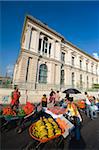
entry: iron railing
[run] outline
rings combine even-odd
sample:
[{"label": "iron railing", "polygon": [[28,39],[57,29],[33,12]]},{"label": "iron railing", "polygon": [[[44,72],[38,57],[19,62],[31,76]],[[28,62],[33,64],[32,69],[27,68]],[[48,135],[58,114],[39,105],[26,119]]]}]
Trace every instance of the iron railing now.
[{"label": "iron railing", "polygon": [[17,85],[19,89],[26,90],[41,91],[50,91],[51,89],[56,90],[62,91],[69,88],[75,88],[82,92],[86,91],[90,91],[99,92],[99,89],[93,88],[94,87],[88,88],[84,88],[83,86],[81,87],[76,86],[72,85],[74,86],[70,85],[63,85],[57,84],[59,85],[53,84],[44,84],[36,83],[26,82],[28,83],[21,82],[17,82],[14,84],[0,84],[0,88],[3,88],[12,89]]}]

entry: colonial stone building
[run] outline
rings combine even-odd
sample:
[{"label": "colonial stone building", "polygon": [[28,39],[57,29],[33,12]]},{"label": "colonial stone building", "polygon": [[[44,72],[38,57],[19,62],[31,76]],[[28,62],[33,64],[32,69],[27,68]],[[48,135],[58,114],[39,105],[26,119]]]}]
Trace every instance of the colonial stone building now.
[{"label": "colonial stone building", "polygon": [[50,90],[51,88],[60,90],[66,88],[64,89],[71,87],[75,87],[79,89],[87,89],[91,88],[94,83],[99,83],[99,61],[77,47],[68,41],[61,35],[40,21],[30,16],[26,16],[23,28],[21,42],[21,50],[14,69],[13,83],[21,88],[31,90]]}]

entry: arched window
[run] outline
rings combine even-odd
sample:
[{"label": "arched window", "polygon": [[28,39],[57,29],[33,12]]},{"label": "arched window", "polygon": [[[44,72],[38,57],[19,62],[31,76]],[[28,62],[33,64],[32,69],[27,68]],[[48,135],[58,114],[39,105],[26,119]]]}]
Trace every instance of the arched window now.
[{"label": "arched window", "polygon": [[39,70],[39,83],[47,83],[47,68],[46,64],[41,64]]}]

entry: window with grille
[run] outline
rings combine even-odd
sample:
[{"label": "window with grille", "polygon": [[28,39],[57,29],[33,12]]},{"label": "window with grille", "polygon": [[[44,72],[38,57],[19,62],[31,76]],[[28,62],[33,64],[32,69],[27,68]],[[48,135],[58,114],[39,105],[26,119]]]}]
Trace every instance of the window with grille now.
[{"label": "window with grille", "polygon": [[61,85],[65,84],[64,83],[64,70],[61,70]]},{"label": "window with grille", "polygon": [[74,86],[74,72],[72,72],[72,86]]},{"label": "window with grille", "polygon": [[74,67],[74,56],[72,56],[72,64]]},{"label": "window with grille", "polygon": [[82,74],[80,74],[80,85],[82,88]]},{"label": "window with grille", "polygon": [[26,83],[28,79],[28,73],[30,61],[30,57],[29,56],[27,63],[26,76]]},{"label": "window with grille", "polygon": [[94,83],[94,78],[92,76],[92,86]]},{"label": "window with grille", "polygon": [[87,75],[87,89],[89,86],[89,79]]},{"label": "window with grille", "polygon": [[80,68],[82,68],[82,60],[80,60]]},{"label": "window with grille", "polygon": [[88,63],[86,63],[86,71],[88,71]]},{"label": "window with grille", "polygon": [[[40,55],[44,54],[42,55],[50,56],[51,52],[51,42],[50,44],[47,37],[44,37],[44,39],[39,39],[39,41],[38,52],[42,54]],[[42,40],[43,40],[43,41],[42,42]]]},{"label": "window with grille", "polygon": [[46,64],[41,64],[39,70],[39,83],[47,83],[47,68]]},{"label": "window with grille", "polygon": [[61,54],[61,61],[64,62],[65,62],[65,53],[63,51]]},{"label": "window with grille", "polygon": [[91,65],[91,71],[93,74],[93,65]]},{"label": "window with grille", "polygon": [[97,73],[97,65],[96,67],[96,75]]},{"label": "window with grille", "polygon": [[41,49],[41,45],[42,39],[39,39],[39,46],[38,51],[40,54]]}]

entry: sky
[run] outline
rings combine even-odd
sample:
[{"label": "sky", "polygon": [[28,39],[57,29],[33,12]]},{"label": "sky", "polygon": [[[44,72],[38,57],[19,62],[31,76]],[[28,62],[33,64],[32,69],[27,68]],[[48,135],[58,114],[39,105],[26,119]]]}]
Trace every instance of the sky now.
[{"label": "sky", "polygon": [[94,53],[95,57],[99,56],[99,1],[48,1],[24,1],[26,2],[20,1],[15,1],[17,2],[11,1],[5,2],[1,1],[0,4],[1,9],[0,14],[1,21],[0,26],[0,75],[1,73],[4,77],[7,71],[11,76],[13,68],[13,67],[19,55],[20,49],[20,44],[22,31],[25,15],[29,14],[38,19],[44,23],[45,23],[50,27],[61,34],[69,41],[87,53],[91,55]]}]

